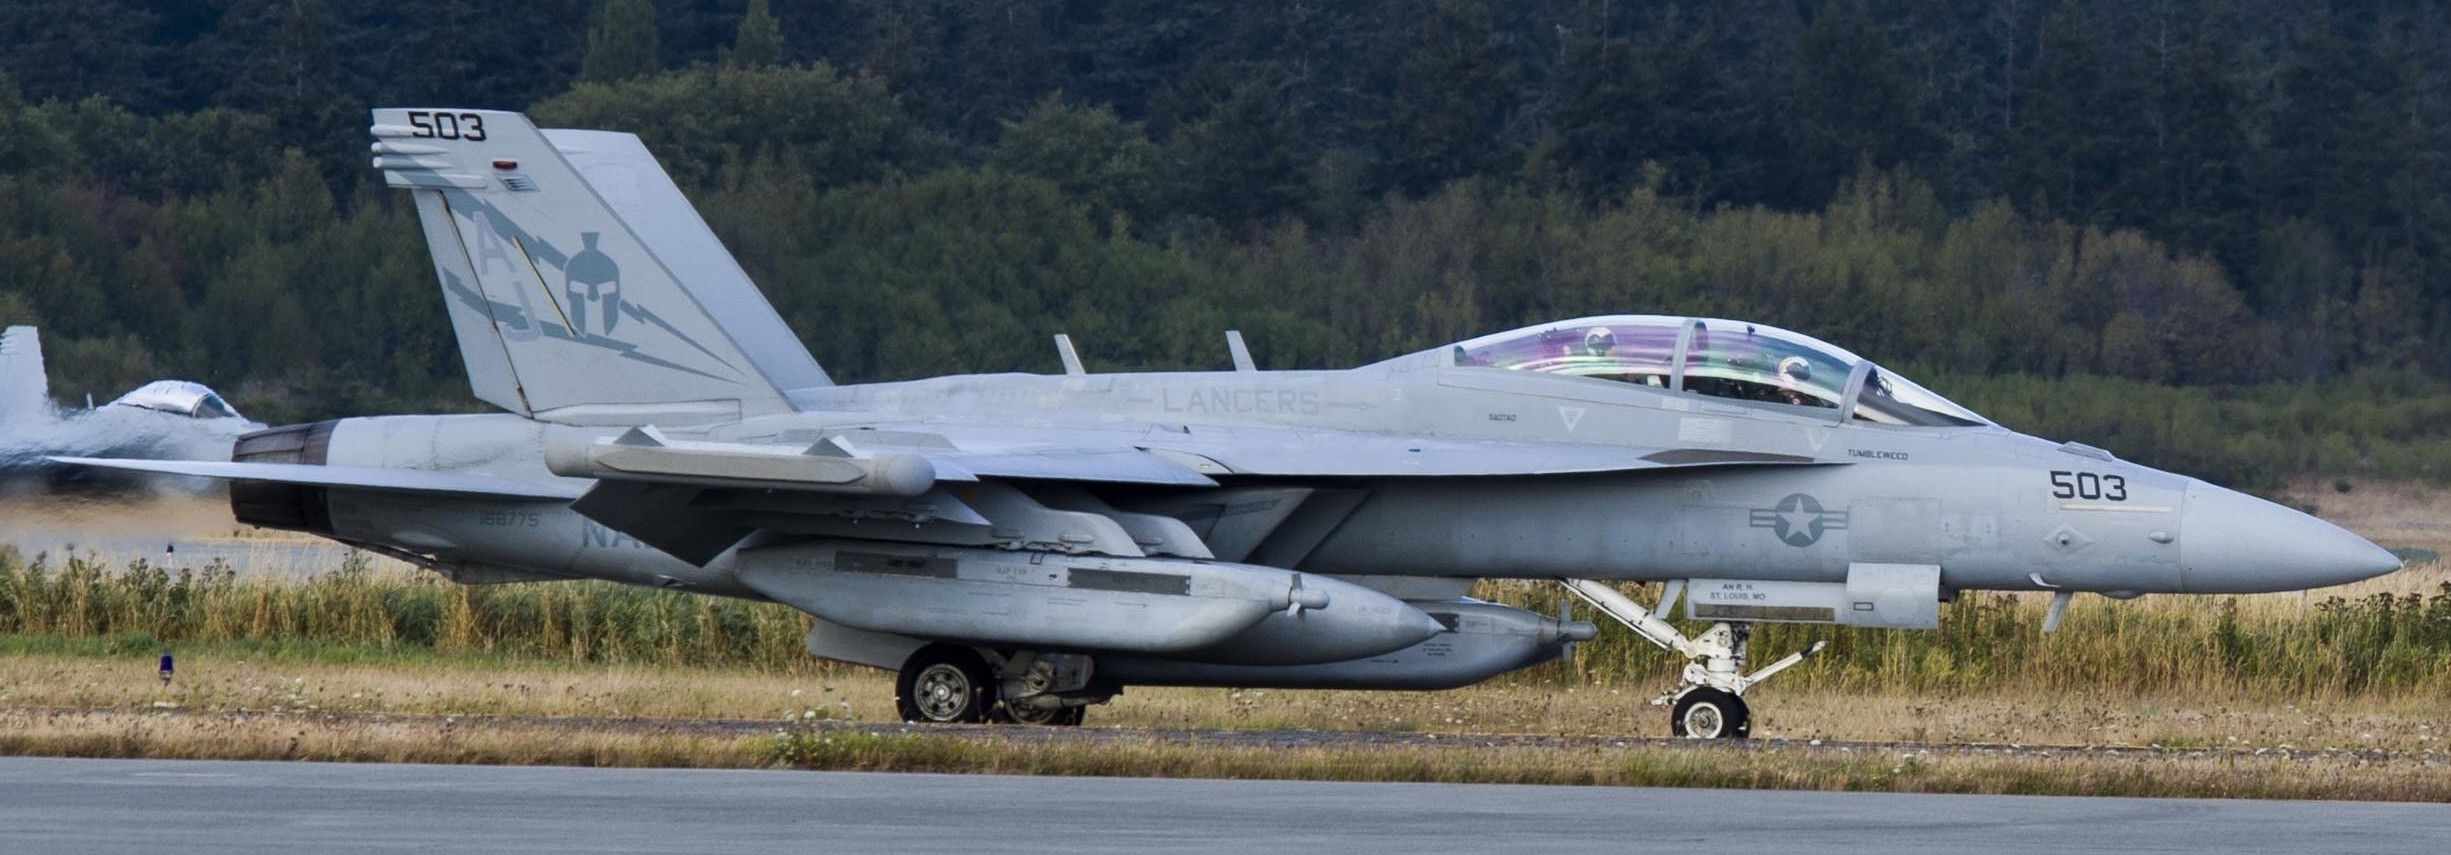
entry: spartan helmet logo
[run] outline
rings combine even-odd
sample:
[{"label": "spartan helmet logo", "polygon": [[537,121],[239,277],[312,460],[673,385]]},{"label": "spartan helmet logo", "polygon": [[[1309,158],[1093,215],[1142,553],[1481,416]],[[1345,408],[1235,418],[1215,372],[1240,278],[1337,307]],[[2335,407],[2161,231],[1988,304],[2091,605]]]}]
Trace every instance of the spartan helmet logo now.
[{"label": "spartan helmet logo", "polygon": [[620,318],[620,298],[621,286],[619,265],[611,258],[597,249],[600,232],[582,232],[584,249],[571,257],[565,268],[566,278],[565,289],[574,333],[585,335],[588,327],[589,307],[593,306],[600,321],[600,332],[607,335],[616,327]]}]

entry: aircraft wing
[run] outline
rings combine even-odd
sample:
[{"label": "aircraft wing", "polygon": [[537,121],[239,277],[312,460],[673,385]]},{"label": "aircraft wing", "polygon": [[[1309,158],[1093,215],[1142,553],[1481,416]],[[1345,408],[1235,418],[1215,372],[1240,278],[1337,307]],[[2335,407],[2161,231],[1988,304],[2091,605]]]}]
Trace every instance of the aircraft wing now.
[{"label": "aircraft wing", "polygon": [[942,480],[977,480],[981,477],[1176,486],[1216,486],[1216,482],[1192,467],[1132,447],[1104,448],[1070,448],[1020,449],[990,452],[934,452],[923,455],[933,464]]},{"label": "aircraft wing", "polygon": [[841,429],[805,448],[777,444],[671,441],[649,429],[564,446],[547,454],[552,469],[564,476],[721,487],[910,495],[924,487],[886,487],[886,471],[903,472],[921,462],[929,483],[998,479],[1182,487],[1216,487],[1215,476],[1320,477],[1462,477],[1559,475],[1703,466],[1823,464],[1815,458],[1727,449],[1646,447],[1432,438],[1365,433],[1255,428],[1200,428],[1192,430],[933,425],[926,431]]},{"label": "aircraft wing", "polygon": [[1611,446],[1584,444],[1465,440],[1350,433],[1237,428],[1228,430],[1202,429],[1179,437],[1153,437],[1145,442],[1153,453],[1182,460],[1182,454],[1213,465],[1195,467],[1204,473],[1288,477],[1455,477],[1547,475],[1630,471],[1677,467],[1748,465],[1805,465],[1825,463],[1814,458],[1723,449]]},{"label": "aircraft wing", "polygon": [[[599,523],[693,563],[706,563],[757,530],[806,536],[893,537],[876,523],[936,527],[938,537],[1004,544],[1001,532],[1043,526],[1009,524],[1079,512],[1118,517],[1080,488],[1104,485],[1206,492],[1227,487],[1220,477],[1245,476],[1300,481],[1311,478],[1539,476],[1701,466],[1818,464],[1810,458],[1742,451],[1479,441],[1244,427],[1180,429],[1134,425],[1022,426],[930,423],[923,431],[888,425],[839,427],[807,446],[672,440],[650,429],[547,447],[548,467],[558,475],[598,480],[572,508]],[[1167,520],[1126,513],[1140,530],[1116,533],[1118,554],[1131,554],[1135,542],[1178,555],[1210,557],[1196,535]],[[1009,481],[1035,482],[1043,486],[1020,490]]]},{"label": "aircraft wing", "polygon": [[[568,480],[542,481],[474,473],[315,464],[170,461],[55,457],[56,462],[162,474],[346,488],[514,499],[570,501],[575,512],[685,560],[704,565],[759,529],[803,536],[891,537],[876,524],[935,527],[984,544],[1000,543],[1012,520],[1030,520],[1023,528],[1059,528],[1073,514],[1108,551],[1129,555],[1140,544],[1181,556],[1210,557],[1202,539],[1175,520],[1108,509],[1076,488],[1016,489],[1009,481],[1186,489],[1199,493],[1223,487],[1217,477],[1310,478],[1542,476],[1700,466],[1817,464],[1810,458],[1739,451],[1462,440],[1261,428],[1203,428],[1187,431],[932,424],[928,431],[842,429],[808,446],[668,440],[653,429],[547,447],[547,468]],[[1131,530],[1108,531],[1088,517],[1131,520]]]},{"label": "aircraft wing", "polygon": [[50,457],[53,462],[119,470],[231,480],[265,481],[317,486],[537,500],[568,500],[577,498],[583,491],[559,485],[479,474],[371,467],[280,463],[180,461],[66,457]]}]

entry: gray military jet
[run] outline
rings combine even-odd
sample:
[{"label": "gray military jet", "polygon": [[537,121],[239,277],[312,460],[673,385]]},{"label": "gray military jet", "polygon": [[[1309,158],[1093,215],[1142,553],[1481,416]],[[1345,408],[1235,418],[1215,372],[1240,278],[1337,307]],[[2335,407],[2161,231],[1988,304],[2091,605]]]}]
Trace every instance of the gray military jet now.
[{"label": "gray military jet", "polygon": [[[835,386],[632,135],[537,128],[515,112],[385,109],[374,112],[375,167],[415,199],[475,393],[506,414],[352,418],[277,428],[241,438],[229,464],[82,460],[92,465],[227,478],[239,520],[309,532],[402,558],[467,583],[589,578],[784,603],[813,617],[807,648],[817,656],[896,670],[899,712],[910,721],[1079,723],[1083,709],[1136,685],[1390,689],[1454,688],[1555,658],[1595,626],[1466,597],[1476,578],[1552,580],[1691,664],[1662,699],[1678,735],[1748,736],[1747,691],[1809,650],[1748,673],[1748,627],[1766,621],[1928,629],[1962,590],[2055,591],[2054,623],[2072,594],[2286,592],[2390,573],[2397,559],[2351,533],[2292,510],[2087,447],[2010,432],[1875,363],[1802,334],[1741,321],[1640,315],[1593,317],[1505,332],[1346,370],[1261,371],[1230,333],[1231,372],[1089,374],[1060,336],[1063,375],[983,375]],[[1617,583],[1659,581],[1669,592],[1654,610],[1629,600]],[[1678,598],[1707,630],[1690,636],[1666,620]]]},{"label": "gray military jet", "polygon": [[[38,330],[30,326],[11,326],[0,332],[0,492],[60,492],[190,486],[192,480],[123,476],[123,480],[95,479],[95,469],[59,465],[48,458],[62,455],[227,461],[234,439],[266,426],[243,417],[213,390],[201,384],[182,380],[154,380],[102,405],[63,410],[52,403]],[[211,487],[209,480],[192,486]]]}]

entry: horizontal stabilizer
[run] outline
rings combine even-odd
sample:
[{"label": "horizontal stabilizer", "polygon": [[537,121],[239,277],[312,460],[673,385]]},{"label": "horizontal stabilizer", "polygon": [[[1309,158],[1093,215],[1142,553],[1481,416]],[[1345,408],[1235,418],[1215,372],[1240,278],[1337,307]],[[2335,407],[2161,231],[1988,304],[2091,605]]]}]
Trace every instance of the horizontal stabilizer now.
[{"label": "horizontal stabilizer", "polygon": [[118,470],[230,480],[261,481],[331,487],[521,499],[570,500],[582,495],[579,489],[479,474],[371,467],[278,463],[173,461],[62,457],[50,457],[53,462]]}]

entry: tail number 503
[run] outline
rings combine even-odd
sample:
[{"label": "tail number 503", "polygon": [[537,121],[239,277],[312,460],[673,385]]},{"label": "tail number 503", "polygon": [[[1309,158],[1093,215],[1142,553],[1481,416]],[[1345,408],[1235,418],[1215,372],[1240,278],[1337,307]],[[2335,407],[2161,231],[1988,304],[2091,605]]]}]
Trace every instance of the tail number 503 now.
[{"label": "tail number 503", "polygon": [[2049,476],[2054,498],[2069,499],[2124,501],[2129,498],[2124,477],[2119,475],[2104,475],[2090,472],[2052,471]]},{"label": "tail number 503", "polygon": [[409,111],[407,115],[414,137],[470,141],[483,141],[487,139],[482,114],[426,111]]}]

